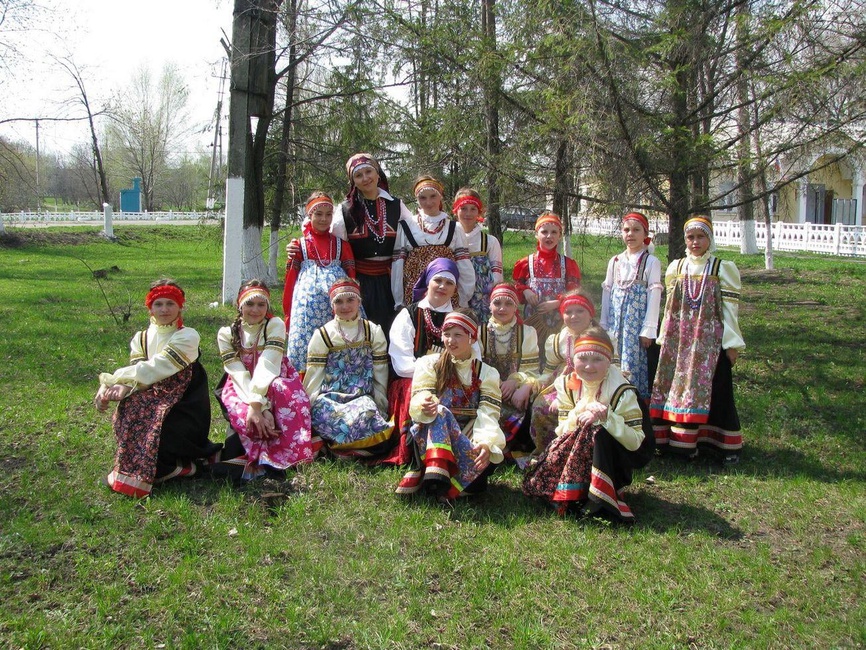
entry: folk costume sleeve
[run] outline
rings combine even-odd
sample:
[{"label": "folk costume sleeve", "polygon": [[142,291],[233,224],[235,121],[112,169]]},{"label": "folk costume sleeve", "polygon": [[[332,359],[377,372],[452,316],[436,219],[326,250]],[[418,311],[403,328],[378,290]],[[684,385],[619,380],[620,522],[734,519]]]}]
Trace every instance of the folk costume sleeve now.
[{"label": "folk costume sleeve", "polygon": [[470,300],[474,293],[476,280],[474,267],[469,256],[469,249],[465,234],[461,228],[456,227],[451,244],[451,248],[454,254],[459,274],[458,287],[458,300],[461,307],[468,307]]},{"label": "folk costume sleeve", "polygon": [[381,414],[387,418],[388,414],[387,388],[389,369],[388,363],[389,359],[388,350],[388,344],[382,328],[377,324],[369,322],[371,331],[373,360],[373,398]]},{"label": "folk costume sleeve", "polygon": [[602,299],[600,320],[599,325],[607,331],[609,328],[609,322],[611,299],[611,290],[613,286],[615,269],[617,256],[613,256],[609,261],[607,268],[605,279],[602,284]]},{"label": "folk costume sleeve", "polygon": [[390,330],[389,354],[394,372],[400,377],[411,378],[417,369],[414,351],[415,328],[408,310],[404,308],[396,314]]},{"label": "folk costume sleeve", "polygon": [[522,304],[524,301],[524,291],[530,288],[528,285],[529,281],[529,258],[527,257],[521,259],[516,262],[513,270],[512,275],[516,290]]},{"label": "folk costume sleeve", "polygon": [[[396,232],[390,278],[391,278],[391,289],[396,310],[404,305],[404,269],[405,261],[413,247],[409,239],[406,235],[404,226],[398,222],[398,226]],[[412,223],[411,219],[406,221],[407,225]]]},{"label": "folk costume sleeve", "polygon": [[522,327],[523,335],[523,341],[521,351],[521,357],[518,371],[511,374],[507,379],[516,381],[519,388],[529,383],[532,387],[532,393],[533,397],[541,388],[538,374],[539,354],[537,331],[532,326],[516,324],[515,327]]},{"label": "folk costume sleeve", "polygon": [[[641,426],[642,416],[636,391],[629,389],[622,393],[615,407],[609,406],[606,421],[600,424],[628,451],[634,451],[638,449],[643,441],[645,436]],[[605,395],[605,403],[609,404],[614,388]],[[605,383],[608,384],[610,377]]]},{"label": "folk costume sleeve", "polygon": [[284,324],[280,319],[272,318],[267,321],[264,336],[263,348],[260,352],[251,380],[250,386],[251,400],[262,404],[264,408],[269,408],[267,393],[274,379],[280,376],[282,360],[286,350],[286,329]]},{"label": "folk costume sleeve", "polygon": [[314,404],[321,390],[325,375],[325,371],[329,349],[324,339],[320,330],[322,328],[317,328],[314,332],[308,345],[307,364],[306,372],[303,378],[303,386],[309,397],[311,405]]},{"label": "folk costume sleeve", "polygon": [[[200,338],[194,329],[186,327],[177,330],[172,326],[159,326],[152,324],[147,331],[136,335],[131,342],[131,360],[138,360],[131,365],[119,369],[112,373],[101,373],[100,383],[107,386],[118,384],[130,386],[134,390],[141,390],[173,375],[182,370],[198,359]],[[143,340],[148,349],[142,345]]]},{"label": "folk costume sleeve", "polygon": [[719,278],[721,290],[723,331],[722,346],[725,350],[732,348],[741,351],[746,347],[739,325],[738,316],[741,287],[741,280],[739,271],[733,262],[722,260],[719,269]]},{"label": "folk costume sleeve", "polygon": [[409,409],[409,414],[413,421],[420,424],[428,424],[434,420],[436,416],[428,416],[422,411],[421,406],[428,396],[435,396],[436,384],[436,374],[434,366],[441,353],[428,355],[419,359],[417,363],[412,381],[411,395]]},{"label": "folk costume sleeve", "polygon": [[503,282],[503,263],[502,248],[500,242],[495,236],[488,235],[488,257],[490,262],[491,272],[494,284]]},{"label": "folk costume sleeve", "polygon": [[499,420],[501,413],[501,402],[500,379],[498,371],[494,368],[483,363],[479,375],[481,382],[481,395],[477,411],[476,419],[471,424],[471,435],[469,436],[473,443],[486,445],[490,450],[490,463],[497,464],[503,462],[504,458],[503,450],[506,443],[505,437],[499,425]]},{"label": "folk costume sleeve", "polygon": [[233,347],[231,327],[222,327],[218,332],[217,338],[219,351],[225,371],[232,379],[236,391],[241,400],[248,405],[255,401],[251,389],[251,375],[241,360],[239,352]]},{"label": "folk costume sleeve", "polygon": [[647,289],[647,310],[645,316],[643,325],[639,336],[651,339],[655,339],[658,334],[658,328],[661,298],[664,287],[661,282],[661,264],[657,257],[653,255],[648,255],[645,267],[644,278]]},{"label": "folk costume sleeve", "polygon": [[581,284],[581,274],[579,266],[575,260],[567,256],[565,257],[566,263],[566,277],[565,279],[567,291],[580,288]]},{"label": "folk costume sleeve", "polygon": [[[303,253],[300,249],[287,260],[284,289],[282,298],[284,321],[286,329],[290,328],[290,319],[294,288],[296,284],[303,260]],[[344,248],[350,248],[348,245]]]}]

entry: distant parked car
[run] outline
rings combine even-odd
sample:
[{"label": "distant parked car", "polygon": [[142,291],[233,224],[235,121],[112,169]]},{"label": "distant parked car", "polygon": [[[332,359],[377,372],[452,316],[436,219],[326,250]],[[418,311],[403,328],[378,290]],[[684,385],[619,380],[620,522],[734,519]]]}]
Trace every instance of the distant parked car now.
[{"label": "distant parked car", "polygon": [[500,216],[501,224],[503,229],[519,230],[531,230],[534,228],[536,219],[540,213],[529,208],[525,207],[505,207],[500,210]]}]

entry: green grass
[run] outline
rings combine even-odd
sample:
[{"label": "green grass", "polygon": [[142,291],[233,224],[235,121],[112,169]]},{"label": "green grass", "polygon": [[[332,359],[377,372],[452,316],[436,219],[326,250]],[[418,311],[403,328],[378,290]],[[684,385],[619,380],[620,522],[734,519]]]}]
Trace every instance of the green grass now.
[{"label": "green grass", "polygon": [[[214,385],[220,373],[215,341],[217,329],[234,317],[230,307],[207,308],[221,293],[221,243],[216,228],[200,227],[119,227],[119,243],[103,241],[89,228],[13,231],[0,248],[0,449],[0,589],[3,593],[0,644],[12,648],[134,647],[447,648],[838,648],[866,646],[866,513],[864,423],[866,264],[853,259],[777,254],[777,272],[764,273],[762,259],[721,252],[739,265],[745,279],[741,321],[748,347],[734,372],[746,446],[741,464],[728,470],[704,460],[691,464],[658,459],[638,474],[626,497],[638,521],[630,528],[560,518],[520,494],[518,474],[510,467],[494,475],[489,494],[446,509],[422,500],[404,500],[392,494],[401,471],[322,461],[297,471],[286,499],[201,479],[169,484],[141,503],[118,496],[96,483],[114,458],[110,419],[92,408],[97,373],[125,362],[132,333],[147,321],[141,301],[148,281],[163,274],[177,277],[188,292],[185,320],[202,334],[203,361]],[[587,237],[574,248],[587,284],[597,297],[607,260],[620,247],[612,241]],[[82,258],[94,269],[120,267],[103,281],[112,304],[134,304],[130,322],[117,327]],[[506,233],[506,270],[530,249],[533,241],[520,233]],[[214,405],[212,438],[219,440],[225,428]]]}]

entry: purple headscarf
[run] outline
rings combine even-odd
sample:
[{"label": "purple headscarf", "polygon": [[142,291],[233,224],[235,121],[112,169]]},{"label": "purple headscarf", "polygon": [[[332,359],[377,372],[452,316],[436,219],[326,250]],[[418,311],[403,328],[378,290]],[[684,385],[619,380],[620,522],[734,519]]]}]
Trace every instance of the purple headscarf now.
[{"label": "purple headscarf", "polygon": [[457,265],[453,260],[446,258],[436,258],[428,264],[425,270],[417,280],[413,288],[412,301],[416,302],[420,301],[424,296],[427,290],[429,284],[433,277],[441,273],[446,272],[450,274],[454,277],[456,284],[459,280],[459,273]]}]

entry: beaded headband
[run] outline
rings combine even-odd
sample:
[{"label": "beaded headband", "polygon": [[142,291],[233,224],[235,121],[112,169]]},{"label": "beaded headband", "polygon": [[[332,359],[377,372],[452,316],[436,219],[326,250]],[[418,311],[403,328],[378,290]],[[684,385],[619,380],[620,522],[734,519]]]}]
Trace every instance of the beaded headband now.
[{"label": "beaded headband", "polygon": [[185,298],[183,291],[178,287],[171,285],[160,285],[151,289],[148,293],[145,299],[145,305],[149,311],[154,303],[157,299],[164,298],[172,300],[181,308],[184,306]]},{"label": "beaded headband", "polygon": [[464,195],[455,199],[452,205],[452,211],[456,214],[460,208],[466,205],[475,205],[479,212],[479,222],[481,219],[480,215],[484,209],[482,201],[479,198],[472,195]]},{"label": "beaded headband", "polygon": [[603,339],[591,336],[582,336],[575,341],[574,348],[574,356],[586,356],[594,354],[600,354],[610,360],[612,359],[613,351],[612,345],[607,341]]},{"label": "beaded headband", "polygon": [[444,194],[444,186],[438,181],[434,179],[422,179],[416,183],[413,189],[413,195],[417,198],[420,193],[424,190],[430,189],[436,192],[441,198]]},{"label": "beaded headband", "polygon": [[477,323],[471,318],[464,314],[457,312],[449,312],[445,318],[441,329],[443,332],[450,327],[458,327],[466,331],[472,340],[477,340],[478,327]]},{"label": "beaded headband", "polygon": [[584,296],[579,294],[566,296],[560,299],[559,311],[562,316],[570,305],[579,305],[588,311],[593,319],[595,316],[595,308],[591,300]]},{"label": "beaded headband", "polygon": [[372,155],[368,153],[357,153],[349,158],[346,164],[346,170],[350,179],[352,178],[354,171],[362,167],[370,167],[378,171],[379,167],[378,163]]},{"label": "beaded headband", "polygon": [[554,213],[550,212],[546,212],[539,216],[535,224],[534,230],[537,232],[544,224],[555,224],[562,232],[563,226],[560,217]]},{"label": "beaded headband", "polygon": [[326,196],[316,196],[308,201],[305,206],[305,214],[310,215],[315,208],[320,205],[325,204],[329,205],[333,207],[334,205],[333,201],[330,197]]},{"label": "beaded headband", "polygon": [[713,239],[713,229],[711,221],[705,217],[699,217],[694,217],[686,221],[684,225],[684,234],[691,230],[696,229],[702,230],[709,238]]},{"label": "beaded headband", "polygon": [[332,306],[338,298],[345,297],[351,295],[356,297],[361,301],[361,295],[360,286],[356,280],[347,277],[337,281],[331,286],[329,293],[329,300]]},{"label": "beaded headband", "polygon": [[268,288],[261,286],[250,286],[243,289],[238,293],[237,302],[238,307],[256,298],[263,298],[268,304],[268,308],[270,305],[270,294]]},{"label": "beaded headband", "polygon": [[490,300],[491,304],[496,298],[505,298],[517,305],[519,305],[519,297],[515,288],[508,284],[497,284],[492,290],[490,296]]}]

